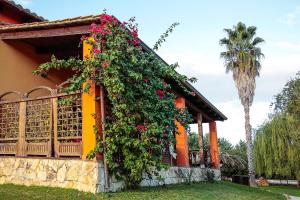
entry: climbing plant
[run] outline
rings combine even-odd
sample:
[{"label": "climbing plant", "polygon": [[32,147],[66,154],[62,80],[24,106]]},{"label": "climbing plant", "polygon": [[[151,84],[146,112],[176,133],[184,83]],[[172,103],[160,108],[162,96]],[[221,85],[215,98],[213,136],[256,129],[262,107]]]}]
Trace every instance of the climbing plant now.
[{"label": "climbing plant", "polygon": [[[51,61],[43,64],[36,70],[35,74],[47,73],[50,69],[59,69],[69,68],[75,73],[70,79],[71,84],[66,88],[66,92],[71,92],[82,88],[83,83],[93,82],[105,87],[107,102],[107,115],[105,121],[105,127],[106,143],[99,139],[96,149],[90,153],[90,157],[94,157],[97,152],[105,150],[105,157],[110,171],[118,178],[122,178],[130,189],[136,186],[141,182],[143,172],[149,173],[166,167],[162,162],[162,156],[164,152],[173,151],[177,129],[175,121],[180,122],[186,129],[191,121],[191,117],[187,110],[176,108],[174,103],[175,99],[171,82],[180,86],[187,95],[194,95],[183,86],[184,81],[195,81],[195,79],[190,79],[176,72],[177,64],[169,65],[157,57],[153,51],[145,51],[138,37],[138,27],[133,17],[127,22],[121,23],[114,17],[103,13],[98,20],[90,26],[90,34],[83,37],[82,41],[92,46],[91,57],[83,60],[75,58],[71,58],[67,60],[62,60],[52,57]],[[154,46],[156,50],[178,23],[174,23]],[[89,83],[83,90],[89,92]]]}]

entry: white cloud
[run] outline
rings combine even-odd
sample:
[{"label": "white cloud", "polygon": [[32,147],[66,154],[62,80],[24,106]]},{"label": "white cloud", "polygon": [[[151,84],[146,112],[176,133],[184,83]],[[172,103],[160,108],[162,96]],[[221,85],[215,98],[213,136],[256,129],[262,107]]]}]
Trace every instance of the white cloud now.
[{"label": "white cloud", "polygon": [[[240,139],[245,140],[244,117],[244,113],[243,108],[239,101],[232,101],[221,103],[215,104],[229,119],[223,122],[218,122],[217,125],[218,137],[225,137],[234,144],[238,143]],[[270,113],[270,102],[266,102],[260,101],[262,102],[255,102],[252,106],[250,112],[250,119],[252,128],[256,128],[260,125],[267,119],[268,113]],[[204,123],[204,133],[209,133],[208,125]],[[191,128],[192,131],[197,132],[197,125],[192,125]]]},{"label": "white cloud", "polygon": [[[225,75],[225,70],[223,62],[220,58],[218,54],[211,54],[205,53],[198,51],[183,51],[185,52],[167,53],[161,53],[162,58],[166,60],[169,63],[173,63],[178,62],[180,66],[178,70],[179,72],[189,76],[194,76],[198,77],[201,75],[210,75],[208,76],[217,75]],[[262,61],[262,66],[261,75],[294,74],[300,70],[300,43],[280,42],[277,45],[277,47],[284,49],[285,48],[292,49],[296,51],[290,54],[283,53],[277,54],[273,52],[265,52],[266,56]],[[284,50],[281,52],[285,52]]]},{"label": "white cloud", "polygon": [[261,74],[264,75],[288,74],[296,74],[296,72],[300,70],[300,53],[293,53],[291,54],[278,54],[280,55],[273,54],[269,54],[262,62],[262,67]]},{"label": "white cloud", "polygon": [[293,11],[287,14],[282,18],[280,19],[280,23],[281,22],[288,25],[293,25],[297,23],[298,23],[298,22],[300,15],[300,6],[297,6]]},{"label": "white cloud", "polygon": [[188,73],[187,75],[203,74],[210,75],[217,75],[224,74],[225,70],[223,66],[223,64],[220,58],[219,59],[219,54],[214,55],[201,52],[197,51],[183,51],[185,52],[171,53],[161,53],[162,58],[166,60],[169,63],[173,63],[178,62],[181,67],[180,67],[178,71],[184,73],[184,74]]},{"label": "white cloud", "polygon": [[287,49],[288,50],[300,52],[300,43],[291,42],[287,41],[280,41],[282,42],[278,42],[277,45],[279,48]]},{"label": "white cloud", "polygon": [[20,4],[23,6],[26,6],[32,2],[32,0],[15,0],[15,3]]}]

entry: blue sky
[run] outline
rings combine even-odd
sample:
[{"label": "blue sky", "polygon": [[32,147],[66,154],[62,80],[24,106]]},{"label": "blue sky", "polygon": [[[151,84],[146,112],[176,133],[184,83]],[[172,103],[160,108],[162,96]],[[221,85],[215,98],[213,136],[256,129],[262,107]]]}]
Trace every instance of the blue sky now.
[{"label": "blue sky", "polygon": [[[238,99],[237,92],[230,74],[225,74],[223,63],[218,56],[222,50],[217,41],[225,36],[222,28],[229,28],[240,21],[250,25],[258,26],[257,35],[264,38],[266,42],[261,47],[266,57],[262,63],[261,77],[257,79],[257,88],[251,113],[251,121],[254,129],[266,119],[270,103],[274,95],[279,92],[287,80],[296,74],[300,69],[300,1],[294,0],[285,1],[281,0],[254,0],[248,1],[232,0],[222,1],[212,0],[208,1],[196,0],[153,0],[149,1],[143,0],[60,0],[16,0],[23,6],[50,20],[60,19],[84,15],[99,14],[105,9],[111,14],[123,21],[135,16],[139,24],[140,38],[151,47],[162,33],[174,22],[181,23],[158,52],[167,62],[173,63],[178,61],[181,66],[179,71],[187,75],[197,77],[198,81],[194,86],[221,110],[229,119],[225,122],[218,123],[218,134],[236,143],[240,139],[245,139],[243,122],[243,110]],[[203,126],[206,132],[207,126]]]}]

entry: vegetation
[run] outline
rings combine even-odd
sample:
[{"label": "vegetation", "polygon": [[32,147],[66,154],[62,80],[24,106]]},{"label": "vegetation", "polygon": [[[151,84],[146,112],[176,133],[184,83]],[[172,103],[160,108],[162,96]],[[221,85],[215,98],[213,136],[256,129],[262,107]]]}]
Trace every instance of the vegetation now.
[{"label": "vegetation", "polygon": [[140,190],[109,194],[95,194],[79,192],[75,190],[44,187],[31,187],[11,185],[1,185],[0,190],[0,199],[3,200],[9,199],[18,200],[25,200],[29,199],[34,200],[58,200],[62,199],[67,200],[103,200],[107,199],[118,200],[136,199],[138,200],[142,199],[157,200],[169,199],[176,200],[186,199],[191,200],[213,200],[217,199],[228,200],[250,200],[254,199],[259,200],[282,200],[286,199],[282,195],[270,192],[264,191],[258,188],[250,188],[246,186],[225,182],[220,182],[212,184],[208,183],[203,183],[187,185],[186,184],[180,185],[173,185],[164,187],[150,188],[141,188]]},{"label": "vegetation", "polygon": [[[223,176],[231,177],[233,175],[243,175],[247,173],[247,163],[246,144],[245,142],[241,140],[238,144],[234,145],[231,144],[226,138],[220,137],[218,139],[218,143],[220,150],[220,157],[222,165],[221,167],[221,171]],[[198,134],[192,132],[192,133],[189,134],[188,142],[189,140],[189,148],[192,150],[199,150]],[[203,139],[204,147],[204,151],[208,153],[209,155],[209,133],[205,134]]]},{"label": "vegetation", "polygon": [[275,96],[275,100],[273,104],[274,112],[270,115],[270,119],[263,124],[257,131],[255,140],[254,151],[255,160],[257,172],[262,175],[269,177],[294,178],[300,179],[300,156],[299,152],[300,148],[300,71],[296,77],[288,82],[280,93]]},{"label": "vegetation", "polygon": [[264,56],[261,51],[260,47],[257,46],[265,41],[259,37],[255,37],[257,28],[253,26],[246,27],[246,25],[240,22],[231,29],[224,29],[227,35],[228,36],[220,40],[220,45],[225,46],[225,51],[220,54],[224,61],[225,68],[227,73],[232,72],[234,81],[238,92],[241,103],[244,107],[245,119],[245,127],[247,146],[248,171],[249,175],[249,182],[250,186],[256,186],[255,175],[255,170],[253,162],[253,158],[252,137],[250,121],[250,108],[252,104],[256,85],[255,78],[259,76],[259,72],[261,67],[260,60]]},{"label": "vegetation", "polygon": [[[107,116],[105,120],[105,126],[104,133],[106,137],[106,143],[99,137],[97,146],[95,150],[91,152],[90,157],[94,157],[97,152],[105,151],[105,159],[108,164],[109,169],[116,177],[124,180],[127,187],[131,188],[136,186],[140,183],[143,172],[149,173],[160,169],[166,167],[162,162],[162,154],[166,151],[171,151],[175,148],[168,148],[175,145],[175,133],[177,133],[177,128],[175,120],[187,128],[191,118],[186,109],[179,109],[174,105],[175,96],[172,92],[172,85],[168,84],[167,80],[175,81],[189,96],[193,93],[183,87],[182,83],[189,80],[194,82],[194,79],[189,79],[185,76],[178,74],[175,69],[178,65],[168,65],[156,56],[154,52],[148,52],[143,50],[138,37],[138,30],[134,18],[131,19],[127,22],[121,23],[114,17],[106,14],[102,14],[97,24],[92,24],[90,30],[91,34],[82,39],[84,43],[91,45],[91,58],[86,58],[83,62],[81,59],[71,58],[68,60],[57,60],[54,56],[51,62],[42,64],[35,73],[37,74],[44,73],[52,69],[70,68],[75,73],[70,79],[70,86],[66,88],[66,92],[72,92],[81,89],[84,83],[89,83],[84,89],[85,92],[89,91],[91,81],[100,86],[104,86],[107,98]],[[153,48],[156,50],[170,33],[178,23],[174,23],[161,37]]]}]

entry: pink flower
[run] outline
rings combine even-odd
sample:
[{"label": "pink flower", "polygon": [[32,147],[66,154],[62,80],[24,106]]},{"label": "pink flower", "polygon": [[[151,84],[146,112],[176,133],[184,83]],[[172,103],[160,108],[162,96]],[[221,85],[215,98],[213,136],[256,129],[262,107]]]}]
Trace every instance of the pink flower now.
[{"label": "pink flower", "polygon": [[162,90],[156,90],[156,94],[158,95],[160,99],[163,99],[165,95],[165,92]]},{"label": "pink flower", "polygon": [[94,48],[93,51],[94,54],[100,54],[101,52],[101,50],[97,48]]},{"label": "pink flower", "polygon": [[140,124],[135,127],[140,131],[146,131],[148,129],[142,124]]},{"label": "pink flower", "polygon": [[93,32],[97,32],[97,25],[94,23],[93,22],[90,26],[90,31]]}]

